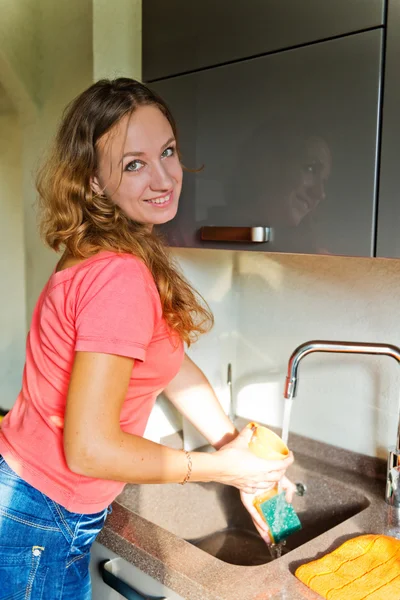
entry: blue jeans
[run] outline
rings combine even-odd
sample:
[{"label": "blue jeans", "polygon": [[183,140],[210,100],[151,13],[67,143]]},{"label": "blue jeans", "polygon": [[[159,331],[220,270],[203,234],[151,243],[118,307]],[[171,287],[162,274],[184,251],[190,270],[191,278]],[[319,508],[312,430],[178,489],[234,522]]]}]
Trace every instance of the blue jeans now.
[{"label": "blue jeans", "polygon": [[0,455],[0,600],[91,600],[91,587],[89,571],[90,551],[92,544],[103,526],[109,509],[89,515],[70,512],[24,481],[9,467],[9,466]]}]

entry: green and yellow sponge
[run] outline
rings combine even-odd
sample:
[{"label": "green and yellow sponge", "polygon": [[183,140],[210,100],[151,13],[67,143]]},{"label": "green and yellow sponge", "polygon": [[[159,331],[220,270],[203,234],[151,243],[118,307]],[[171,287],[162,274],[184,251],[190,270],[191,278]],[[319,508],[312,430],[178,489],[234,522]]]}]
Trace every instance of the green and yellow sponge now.
[{"label": "green and yellow sponge", "polygon": [[285,492],[274,495],[268,499],[261,502],[257,503],[257,509],[265,521],[268,526],[271,541],[276,544],[282,541],[295,532],[301,529],[301,523],[292,505],[286,501]]}]

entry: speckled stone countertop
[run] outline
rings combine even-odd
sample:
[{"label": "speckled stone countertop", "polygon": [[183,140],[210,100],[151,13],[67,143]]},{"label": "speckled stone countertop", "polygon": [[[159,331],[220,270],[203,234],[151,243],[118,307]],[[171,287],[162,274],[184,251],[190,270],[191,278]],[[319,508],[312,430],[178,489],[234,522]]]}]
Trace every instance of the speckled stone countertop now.
[{"label": "speckled stone countertop", "polygon": [[[364,533],[384,534],[400,538],[400,522],[398,512],[387,505],[384,500],[385,484],[385,461],[366,457],[291,434],[290,445],[294,452],[298,468],[317,476],[320,483],[321,494],[329,494],[329,487],[345,485],[347,496],[363,497],[366,507],[355,515],[272,562],[257,566],[238,566],[226,563],[210,555],[176,535],[143,517],[152,515],[153,506],[137,511],[137,488],[142,487],[128,485],[113,506],[113,511],[97,541],[155,578],[187,600],[316,600],[320,597],[297,580],[293,574],[297,566],[326,554],[348,539]],[[179,519],[191,521],[206,518],[197,511],[193,514],[189,500],[185,506],[185,514],[179,513]],[[190,489],[190,485],[178,487],[182,490]],[[238,422],[239,428],[244,422]]]}]

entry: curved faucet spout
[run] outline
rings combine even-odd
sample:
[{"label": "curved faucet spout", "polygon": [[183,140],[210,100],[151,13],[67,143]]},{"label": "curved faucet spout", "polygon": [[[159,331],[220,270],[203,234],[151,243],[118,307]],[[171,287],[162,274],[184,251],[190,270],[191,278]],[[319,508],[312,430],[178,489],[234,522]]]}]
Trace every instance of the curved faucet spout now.
[{"label": "curved faucet spout", "polygon": [[[314,352],[348,353],[355,354],[386,355],[391,357],[400,363],[400,348],[393,345],[375,343],[353,342],[318,340],[313,340],[302,344],[295,349],[289,360],[284,393],[284,398],[291,399],[296,396],[298,379],[298,369],[300,361],[306,356]],[[385,498],[387,503],[400,509],[400,414],[399,418],[396,443],[396,447],[389,450],[387,485]]]},{"label": "curved faucet spout", "polygon": [[336,341],[320,340],[313,340],[304,343],[297,347],[292,354],[289,361],[284,393],[284,397],[290,399],[296,397],[297,387],[297,376],[299,363],[306,355],[316,352],[345,353],[359,354],[386,355],[396,359],[400,364],[400,348],[393,345],[374,343]]}]

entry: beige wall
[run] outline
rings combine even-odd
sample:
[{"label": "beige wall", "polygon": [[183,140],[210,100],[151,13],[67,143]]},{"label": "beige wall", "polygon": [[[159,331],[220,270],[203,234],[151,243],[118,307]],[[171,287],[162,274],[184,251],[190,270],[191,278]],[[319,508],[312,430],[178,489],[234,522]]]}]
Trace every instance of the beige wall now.
[{"label": "beige wall", "polygon": [[19,390],[24,358],[25,336],[25,277],[24,254],[23,210],[22,195],[22,149],[21,130],[17,114],[12,112],[0,113],[0,209],[1,213],[0,226],[0,278],[1,284],[0,305],[0,406],[8,408],[12,405]]},{"label": "beige wall", "polygon": [[35,208],[36,193],[34,185],[35,173],[43,158],[45,150],[52,140],[63,109],[71,99],[92,82],[92,4],[90,0],[71,0],[67,3],[48,0],[41,0],[41,18],[39,24],[39,34],[41,42],[41,60],[37,73],[39,78],[40,100],[35,119],[30,120],[24,127],[24,143],[23,156],[24,164],[23,181],[26,257],[27,317],[29,321],[36,300],[56,260],[56,255],[44,246],[38,235],[37,218]]},{"label": "beige wall", "polygon": [[2,67],[6,70],[13,73],[34,103],[39,100],[39,79],[37,70],[40,60],[40,49],[39,26],[41,9],[40,0],[35,1],[29,0],[2,0],[1,4],[0,33],[0,78],[7,74],[2,72]]},{"label": "beige wall", "polygon": [[124,76],[140,79],[142,58],[141,49],[141,18],[142,0],[120,0],[113,2],[106,0],[93,0],[93,41],[94,53],[93,76],[94,80]]},{"label": "beige wall", "polygon": [[[390,343],[400,346],[400,261],[396,260],[280,255],[241,253],[237,261],[237,279],[241,291],[237,335],[238,354],[237,373],[238,410],[242,415],[278,425],[281,423],[283,403],[282,397],[288,357],[299,344],[312,339],[324,339]],[[315,354],[305,358],[299,368],[299,386],[292,413],[292,430],[306,436],[373,456],[386,456],[387,447],[395,444],[399,409],[400,367],[393,359],[385,357]]]}]

